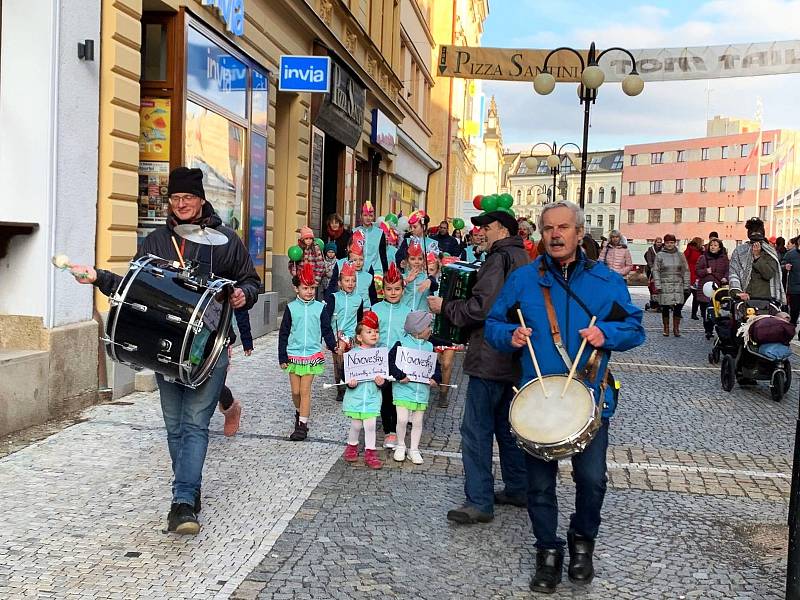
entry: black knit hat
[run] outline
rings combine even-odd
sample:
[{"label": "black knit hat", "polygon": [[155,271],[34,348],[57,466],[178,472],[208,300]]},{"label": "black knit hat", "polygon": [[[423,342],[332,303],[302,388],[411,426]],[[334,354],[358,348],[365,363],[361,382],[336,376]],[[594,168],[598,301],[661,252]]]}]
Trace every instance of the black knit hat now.
[{"label": "black knit hat", "polygon": [[205,193],[203,185],[203,173],[201,169],[197,168],[178,167],[169,174],[168,193],[170,195],[177,193],[188,193],[199,197],[205,200]]}]

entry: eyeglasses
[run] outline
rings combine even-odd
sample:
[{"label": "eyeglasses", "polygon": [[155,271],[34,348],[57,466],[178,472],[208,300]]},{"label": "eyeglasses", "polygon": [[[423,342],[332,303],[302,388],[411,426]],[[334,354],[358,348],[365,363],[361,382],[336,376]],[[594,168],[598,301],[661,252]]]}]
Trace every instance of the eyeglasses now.
[{"label": "eyeglasses", "polygon": [[198,196],[191,194],[182,195],[174,194],[169,197],[169,202],[174,205],[178,205],[182,203],[188,204],[202,199]]}]

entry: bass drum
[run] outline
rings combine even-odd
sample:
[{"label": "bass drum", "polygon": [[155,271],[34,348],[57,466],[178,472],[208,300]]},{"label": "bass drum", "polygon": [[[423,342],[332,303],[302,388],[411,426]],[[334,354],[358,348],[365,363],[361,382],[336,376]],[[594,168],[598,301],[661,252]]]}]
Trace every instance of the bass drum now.
[{"label": "bass drum", "polygon": [[199,279],[188,269],[175,268],[169,261],[150,255],[133,262],[117,291],[110,299],[111,308],[107,322],[105,343],[108,353],[113,360],[137,368],[148,368],[175,382],[191,388],[199,386],[206,380],[227,344],[231,324],[232,308],[229,301],[229,288],[234,282],[223,278]]},{"label": "bass drum", "polygon": [[567,375],[551,375],[542,377],[546,396],[538,379],[531,380],[516,393],[510,405],[509,421],[518,446],[533,456],[547,461],[565,459],[585,450],[600,428],[602,412],[595,402],[593,391],[580,381],[573,379],[563,399],[560,395],[567,380]]}]

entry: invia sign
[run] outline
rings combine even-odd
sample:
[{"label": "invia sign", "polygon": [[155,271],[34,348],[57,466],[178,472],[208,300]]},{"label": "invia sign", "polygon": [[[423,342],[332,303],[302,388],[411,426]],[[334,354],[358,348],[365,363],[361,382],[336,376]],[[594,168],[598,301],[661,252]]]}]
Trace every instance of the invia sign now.
[{"label": "invia sign", "polygon": [[237,36],[241,36],[244,32],[245,12],[244,0],[202,0],[202,5],[207,6],[214,7],[225,24],[228,31]]},{"label": "invia sign", "polygon": [[279,91],[310,92],[325,93],[330,91],[330,78],[331,65],[330,58],[326,56],[305,56],[283,55],[280,59]]}]

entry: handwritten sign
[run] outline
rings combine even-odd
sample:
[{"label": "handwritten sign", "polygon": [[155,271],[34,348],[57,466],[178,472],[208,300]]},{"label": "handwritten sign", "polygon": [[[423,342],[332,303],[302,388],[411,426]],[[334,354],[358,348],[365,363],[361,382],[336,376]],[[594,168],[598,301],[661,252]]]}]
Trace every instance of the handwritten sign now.
[{"label": "handwritten sign", "polygon": [[437,361],[437,357],[435,353],[398,346],[396,357],[396,364],[398,369],[406,374],[411,381],[421,383],[428,383],[434,374]]},{"label": "handwritten sign", "polygon": [[344,359],[345,381],[348,382],[352,380],[361,381],[368,381],[372,380],[377,376],[388,377],[389,373],[388,368],[388,350],[384,347],[379,348],[365,349],[354,349],[344,354]]}]

